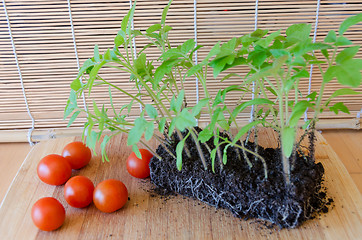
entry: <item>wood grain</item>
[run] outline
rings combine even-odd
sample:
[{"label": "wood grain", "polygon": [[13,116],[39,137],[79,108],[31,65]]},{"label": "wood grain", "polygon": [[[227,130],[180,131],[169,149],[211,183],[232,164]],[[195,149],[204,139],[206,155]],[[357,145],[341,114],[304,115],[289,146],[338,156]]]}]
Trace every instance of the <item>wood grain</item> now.
[{"label": "wood grain", "polygon": [[[335,200],[335,206],[330,212],[306,223],[297,229],[287,230],[269,230],[255,220],[246,221],[235,218],[228,212],[221,209],[217,210],[197,201],[179,196],[165,199],[154,195],[148,191],[151,186],[148,179],[144,180],[135,179],[126,172],[125,165],[125,160],[132,149],[126,147],[125,136],[121,135],[112,140],[108,149],[110,163],[102,163],[99,155],[93,157],[89,165],[79,171],[73,172],[73,175],[83,175],[88,177],[96,184],[105,179],[114,178],[123,181],[129,190],[130,201],[119,211],[109,214],[98,211],[93,204],[85,209],[77,209],[67,206],[63,196],[63,186],[54,187],[43,183],[36,177],[36,165],[40,158],[51,153],[59,153],[66,144],[79,138],[66,138],[46,141],[34,146],[24,163],[12,185],[0,209],[0,232],[3,239],[129,239],[358,239],[362,234],[361,221],[362,205],[361,196],[351,177],[337,156],[319,133],[318,138],[316,156],[318,161],[322,162],[326,170],[326,181],[325,185],[328,189],[328,194]],[[44,196],[52,196],[58,199],[66,208],[66,219],[64,225],[58,230],[51,232],[44,232],[39,230],[33,225],[30,215],[31,208],[35,201]],[[273,135],[267,132],[262,132],[268,139],[263,145],[275,145],[275,139]]]}]

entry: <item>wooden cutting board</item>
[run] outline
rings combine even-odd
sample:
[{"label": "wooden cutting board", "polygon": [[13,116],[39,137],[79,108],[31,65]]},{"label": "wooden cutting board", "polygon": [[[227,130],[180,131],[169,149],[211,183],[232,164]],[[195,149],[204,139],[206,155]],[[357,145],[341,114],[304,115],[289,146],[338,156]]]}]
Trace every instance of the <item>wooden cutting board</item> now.
[{"label": "wooden cutting board", "polygon": [[[39,180],[36,173],[36,167],[39,160],[46,155],[54,153],[60,154],[66,143],[81,139],[76,137],[57,139],[39,143],[32,148],[13,182],[9,191],[0,208],[0,233],[1,239],[132,239],[339,239],[362,239],[362,202],[361,195],[344,166],[322,136],[317,133],[317,140],[316,158],[323,163],[326,171],[326,180],[325,185],[328,189],[328,193],[334,200],[335,206],[330,212],[307,222],[297,229],[285,230],[269,229],[254,219],[246,221],[238,219],[225,210],[212,208],[203,203],[180,196],[167,198],[162,198],[149,191],[151,187],[149,179],[141,180],[132,177],[126,172],[125,161],[131,150],[126,144],[126,135],[120,135],[113,139],[108,147],[110,162],[102,163],[100,155],[94,156],[89,165],[78,171],[73,171],[73,175],[83,175],[89,177],[95,185],[103,180],[111,178],[123,181],[128,189],[130,199],[123,209],[113,213],[104,213],[97,210],[93,204],[83,209],[78,209],[68,206],[63,197],[63,186],[51,186],[44,183]],[[52,232],[46,232],[39,230],[33,225],[30,214],[32,206],[40,197],[52,196],[58,199],[64,206],[66,210],[66,219],[62,227]],[[259,134],[265,136],[263,145],[275,146],[276,141],[275,136],[267,130]],[[151,142],[152,146],[156,148],[156,143]]]}]

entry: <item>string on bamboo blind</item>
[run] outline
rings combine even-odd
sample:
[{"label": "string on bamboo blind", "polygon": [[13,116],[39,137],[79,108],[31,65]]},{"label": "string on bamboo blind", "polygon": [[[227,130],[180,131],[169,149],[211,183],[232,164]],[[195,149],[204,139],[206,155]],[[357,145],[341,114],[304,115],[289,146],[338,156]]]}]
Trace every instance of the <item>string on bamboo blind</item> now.
[{"label": "string on bamboo blind", "polygon": [[[113,46],[113,39],[119,30],[122,17],[129,11],[131,1],[108,0],[104,1],[61,0],[47,1],[39,0],[29,1],[3,0],[3,5],[6,4],[13,34],[13,39],[22,76],[29,108],[34,119],[35,129],[64,128],[68,123],[62,119],[64,107],[69,93],[69,84],[74,79],[81,64],[93,54],[93,45],[98,44],[101,53]],[[244,1],[229,0],[222,2],[214,0],[179,0],[172,3],[166,23],[174,28],[170,33],[171,42],[174,47],[191,38],[204,47],[198,50],[194,61],[204,58],[211,47],[218,41],[224,42],[235,36],[240,36],[254,30],[256,25],[262,29],[268,29],[272,32],[281,29],[286,29],[291,23],[311,23],[315,30],[315,39],[321,41],[331,29],[337,30],[340,23],[347,17],[362,12],[362,3],[358,1],[315,0],[297,1],[256,0]],[[28,115],[10,38],[6,23],[5,11],[0,9],[0,130],[22,129],[27,130],[33,125]],[[163,8],[168,4],[167,0],[158,1],[138,0],[133,26],[143,31],[149,26],[159,22]],[[320,119],[360,120],[362,96],[356,95],[338,98],[334,101],[344,101],[349,108],[352,115],[336,114],[325,112]],[[105,70],[102,76],[111,82],[133,93],[138,91],[129,86],[129,75],[111,70]],[[197,103],[198,99],[203,96],[203,89],[199,88],[197,79],[189,79],[185,84],[189,105]],[[305,79],[301,85],[302,94],[306,95],[310,92],[319,89],[322,77],[311,69],[311,80]],[[362,42],[362,28],[360,24],[351,28],[346,34],[358,45]],[[107,105],[108,89],[94,89],[92,98]],[[209,74],[207,83],[212,97],[220,90],[219,80]],[[119,107],[128,100],[122,96],[112,91],[115,104]],[[238,93],[232,93],[226,100],[228,104],[234,104],[239,98]],[[335,80],[326,89],[326,94],[330,95],[339,84]],[[240,79],[233,78],[223,83],[223,87],[240,83]],[[133,48],[142,48],[145,44],[145,40],[136,38]],[[82,127],[86,115],[79,115],[80,119],[74,123],[74,127]],[[246,122],[251,118],[248,111],[239,116],[238,120]],[[237,66],[233,71],[244,76],[248,70]],[[155,49],[149,49],[146,56],[156,59],[157,54]],[[208,120],[205,115],[200,118],[200,125]],[[139,109],[133,109],[132,114],[136,115]],[[361,58],[362,53],[361,49],[356,56]],[[362,86],[354,90],[361,91]],[[252,99],[251,95],[244,100]],[[86,98],[85,103],[91,103]]]},{"label": "string on bamboo blind", "polygon": [[[318,24],[319,14],[320,4],[320,0],[318,0],[317,4],[315,22],[314,30],[313,35],[313,43],[317,42],[316,41],[317,32]],[[311,93],[311,85],[313,70],[313,64],[311,64],[310,68],[308,84],[308,95],[312,94]],[[308,108],[307,108],[304,115],[305,115],[304,119],[305,123],[308,119]],[[315,51],[313,49],[313,55]]]},{"label": "string on bamboo blind", "polygon": [[31,138],[31,135],[35,127],[35,120],[31,113],[27,99],[26,92],[24,86],[24,84],[20,67],[17,55],[16,48],[13,37],[12,33],[11,28],[10,22],[6,7],[5,0],[3,0],[3,6],[7,24],[12,47],[15,60],[19,76],[19,78],[21,85],[23,95],[28,115],[30,118],[32,122],[32,125],[27,134],[27,139],[30,145],[34,145],[34,143]]}]

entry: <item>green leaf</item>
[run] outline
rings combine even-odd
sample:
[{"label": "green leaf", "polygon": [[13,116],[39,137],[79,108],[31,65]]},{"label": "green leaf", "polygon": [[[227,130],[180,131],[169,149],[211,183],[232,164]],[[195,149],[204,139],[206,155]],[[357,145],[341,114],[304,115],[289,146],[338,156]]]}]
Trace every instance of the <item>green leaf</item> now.
[{"label": "green leaf", "polygon": [[64,115],[63,119],[65,119],[68,115],[69,117],[69,114],[73,112],[76,107],[77,109],[77,96],[75,91],[73,90],[71,90],[70,93],[69,98],[67,102],[67,104],[64,111]]},{"label": "green leaf", "polygon": [[353,89],[347,88],[341,88],[343,89],[339,89],[334,92],[331,96],[330,99],[334,98],[338,96],[347,95],[354,95],[361,94],[361,92],[354,91]]},{"label": "green leaf", "polygon": [[134,127],[129,131],[127,140],[127,144],[128,146],[133,145],[139,142],[141,138],[143,133],[145,132],[147,123],[149,123],[142,117],[138,117],[140,118],[135,119],[134,123]]},{"label": "green leaf", "polygon": [[100,61],[100,56],[99,52],[98,45],[95,45],[94,50],[94,59],[96,62],[100,62],[101,60]]},{"label": "green leaf", "polygon": [[177,144],[176,149],[176,159],[177,157],[176,164],[177,168],[180,172],[182,169],[182,154],[185,142],[187,138],[188,137],[185,137]]},{"label": "green leaf", "polygon": [[328,59],[329,59],[329,54],[327,49],[322,49],[321,51],[325,58]]},{"label": "green leaf", "polygon": [[273,95],[278,96],[274,89],[270,87],[265,87],[266,89],[270,91]]},{"label": "green leaf", "polygon": [[101,144],[101,148],[102,162],[106,161],[109,162],[109,159],[106,153],[106,148],[107,144],[111,138],[110,136],[106,135],[105,135]]},{"label": "green leaf", "polygon": [[170,6],[172,2],[172,0],[169,0],[169,1],[168,5],[164,8],[162,13],[161,24],[164,25],[165,23],[167,14]]},{"label": "green leaf", "polygon": [[132,146],[132,150],[135,154],[137,158],[138,157],[140,159],[142,159],[142,156],[137,145],[135,144],[133,145]]},{"label": "green leaf", "polygon": [[135,10],[136,2],[131,8],[126,15],[122,20],[121,25],[121,29],[123,32],[127,32],[127,28],[130,22],[131,20],[132,22],[133,14]]},{"label": "green leaf", "polygon": [[70,85],[71,89],[75,91],[78,91],[82,86],[82,84],[79,78],[78,78],[74,80],[73,80],[71,84]]},{"label": "green leaf", "polygon": [[170,137],[172,135],[176,126],[176,118],[173,118],[170,123],[168,134]]},{"label": "green leaf", "polygon": [[337,66],[330,66],[325,73],[323,77],[323,82],[326,83],[330,82],[334,77],[335,79],[338,70]]},{"label": "green leaf", "polygon": [[288,158],[291,156],[293,149],[295,141],[296,129],[292,127],[286,127],[282,130],[281,135],[282,153]]},{"label": "green leaf", "polygon": [[289,120],[289,126],[292,127],[293,127],[297,126],[298,122],[301,117],[305,112],[308,107],[312,107],[313,105],[309,102],[305,100],[303,100],[295,104],[295,106],[294,106],[291,114]]},{"label": "green leaf", "polygon": [[123,36],[119,35],[117,35],[114,40],[114,43],[116,47],[118,47],[122,45],[125,41]]},{"label": "green leaf", "polygon": [[158,114],[157,110],[150,104],[146,104],[145,107],[147,113],[150,118],[155,119],[157,118]]},{"label": "green leaf", "polygon": [[340,111],[345,113],[350,114],[349,109],[345,106],[343,102],[339,102],[335,104],[329,108],[331,112],[332,111],[336,114],[340,113],[338,112]]},{"label": "green leaf", "polygon": [[212,170],[215,174],[215,160],[217,151],[216,147],[214,150],[213,148],[210,154],[212,169]]},{"label": "green leaf", "polygon": [[166,118],[164,117],[160,119],[158,126],[159,131],[162,133],[164,133],[166,121]]},{"label": "green leaf", "polygon": [[195,73],[200,71],[200,69],[201,71],[204,65],[203,63],[198,63],[200,64],[195,65],[188,70],[187,73],[187,77],[189,77],[195,74]]},{"label": "green leaf", "polygon": [[154,126],[153,122],[148,122],[145,127],[145,140],[148,141],[153,137],[154,130]]},{"label": "green leaf", "polygon": [[339,36],[337,39],[337,40],[335,44],[336,46],[340,46],[351,45],[352,43],[350,40],[343,36]]},{"label": "green leaf", "polygon": [[301,23],[303,24],[296,24],[292,25],[286,30],[287,40],[290,42],[302,42],[307,40],[310,36],[311,29],[311,25],[309,24]]},{"label": "green leaf", "polygon": [[341,65],[334,66],[336,67],[336,69],[334,73],[337,78],[338,82],[343,85],[346,85],[352,87],[358,87],[361,83],[361,78],[362,60],[360,59],[352,59],[344,61]]},{"label": "green leaf", "polygon": [[181,52],[185,54],[192,50],[195,46],[195,44],[196,44],[194,39],[188,39],[188,40],[184,42],[181,46]]},{"label": "green leaf", "polygon": [[235,119],[237,115],[247,107],[253,105],[258,105],[267,104],[272,105],[276,104],[274,102],[264,98],[255,98],[255,99],[245,102],[237,106],[233,111],[231,115],[231,117],[233,117]]},{"label": "green leaf", "polygon": [[313,92],[306,96],[306,98],[312,100],[310,101],[315,101],[316,99],[317,93],[318,92],[314,91]]},{"label": "green leaf", "polygon": [[337,38],[336,32],[334,30],[330,30],[324,40],[324,42],[328,43],[332,43],[336,42]]},{"label": "green leaf", "polygon": [[249,123],[241,128],[237,134],[236,134],[232,143],[230,144],[233,146],[235,145],[238,140],[252,128],[257,125],[262,123],[265,121],[261,121],[260,120],[256,121]]},{"label": "green leaf", "polygon": [[213,133],[209,128],[205,128],[199,133],[198,138],[198,140],[202,143],[204,143],[208,141],[213,135]]},{"label": "green leaf", "polygon": [[72,123],[73,123],[80,113],[80,111],[75,111],[74,113],[69,120],[67,127],[70,127]]},{"label": "green leaf", "polygon": [[191,113],[194,117],[198,116],[204,106],[206,106],[209,101],[209,98],[203,98],[205,99],[201,99],[192,109],[192,113]]},{"label": "green leaf", "polygon": [[178,112],[180,111],[184,100],[184,97],[185,93],[183,88],[179,93],[176,100],[175,105],[175,111]]},{"label": "green leaf", "polygon": [[349,17],[343,21],[343,22],[340,26],[339,31],[339,35],[343,35],[348,29],[350,27],[362,21],[362,13],[361,13],[354,16]]},{"label": "green leaf", "polygon": [[163,27],[162,26],[161,24],[153,24],[155,25],[151,25],[146,31],[146,33],[147,33],[149,34],[159,30]]},{"label": "green leaf", "polygon": [[231,144],[227,144],[224,149],[223,152],[223,156],[222,157],[223,159],[222,160],[224,165],[226,165],[227,161],[227,150],[230,145]]},{"label": "green leaf", "polygon": [[251,37],[263,38],[261,37],[265,36],[268,32],[268,30],[256,29],[255,31],[251,33]]},{"label": "green leaf", "polygon": [[177,129],[181,130],[179,131],[183,131],[188,127],[193,127],[197,125],[197,123],[194,117],[187,109],[183,109],[181,113],[174,119],[176,119],[175,122]]},{"label": "green leaf", "polygon": [[93,102],[93,109],[96,116],[100,117],[102,114],[97,106],[96,102],[95,101],[94,99]]},{"label": "green leaf", "polygon": [[341,64],[345,61],[352,59],[356,54],[358,51],[360,47],[361,46],[354,46],[345,49],[338,54],[336,58],[336,62],[339,64]]}]

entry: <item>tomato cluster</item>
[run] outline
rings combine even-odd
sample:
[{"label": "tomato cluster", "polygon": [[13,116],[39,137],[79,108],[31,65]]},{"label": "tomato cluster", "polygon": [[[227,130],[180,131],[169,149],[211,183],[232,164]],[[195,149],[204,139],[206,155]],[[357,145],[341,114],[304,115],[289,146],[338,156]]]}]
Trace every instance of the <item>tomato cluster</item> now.
[{"label": "tomato cluster", "polygon": [[[76,208],[83,208],[88,206],[93,202],[96,207],[101,211],[108,213],[113,212],[123,207],[126,203],[128,199],[128,191],[125,185],[121,181],[113,179],[104,180],[95,187],[91,180],[84,176],[75,176],[71,178],[72,169],[79,169],[87,165],[92,157],[90,149],[81,142],[72,142],[65,146],[63,150],[62,155],[52,154],[46,156],[38,163],[37,170],[37,174],[42,182],[52,185],[61,185],[65,183],[64,190],[64,198],[69,205]],[[63,223],[65,219],[65,210],[62,204],[56,199],[52,197],[47,197],[39,199],[33,206],[31,214],[34,224],[40,229],[46,231],[51,231],[60,227]],[[147,149],[140,149],[142,159],[138,158],[135,153],[131,153],[127,160],[127,169],[130,174],[137,178],[145,178],[150,175],[149,162],[153,156]]]}]

